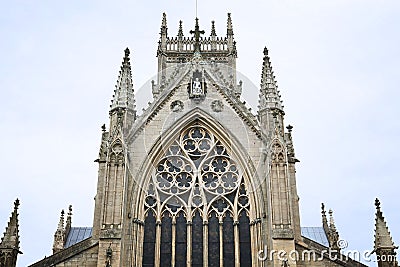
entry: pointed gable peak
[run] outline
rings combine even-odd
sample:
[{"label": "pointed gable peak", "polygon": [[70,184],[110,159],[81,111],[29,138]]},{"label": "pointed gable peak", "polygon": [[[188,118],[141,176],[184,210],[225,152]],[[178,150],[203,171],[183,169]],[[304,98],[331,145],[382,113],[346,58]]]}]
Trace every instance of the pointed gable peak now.
[{"label": "pointed gable peak", "polygon": [[376,198],[375,203],[376,208],[375,229],[375,244],[374,248],[375,250],[384,249],[397,249],[397,248],[394,244],[387,225],[380,207],[380,202],[378,198]]},{"label": "pointed gable peak", "polygon": [[269,109],[277,109],[283,111],[283,107],[280,94],[279,95],[278,87],[276,83],[275,78],[270,60],[268,53],[268,49],[265,47],[263,51],[264,56],[263,58],[263,62],[261,80],[261,86],[259,98],[259,103],[260,109],[268,108]]},{"label": "pointed gable peak", "polygon": [[118,108],[128,109],[134,112],[135,108],[134,89],[133,90],[132,74],[130,60],[129,56],[131,51],[127,47],[124,52],[124,56],[121,68],[114,93],[113,98],[111,105],[111,111],[112,111]]},{"label": "pointed gable peak", "polygon": [[12,213],[9,221],[3,236],[0,243],[0,248],[10,248],[14,249],[19,250],[19,233],[18,208],[20,204],[19,199],[16,199],[14,203],[14,209]]}]

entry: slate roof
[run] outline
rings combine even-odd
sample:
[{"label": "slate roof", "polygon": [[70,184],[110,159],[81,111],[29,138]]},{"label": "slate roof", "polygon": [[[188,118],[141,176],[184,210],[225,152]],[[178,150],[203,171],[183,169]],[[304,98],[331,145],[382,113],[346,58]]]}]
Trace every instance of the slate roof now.
[{"label": "slate roof", "polygon": [[88,238],[92,236],[92,227],[71,227],[70,231],[69,232],[65,243],[64,248],[67,248]]},{"label": "slate roof", "polygon": [[323,227],[301,227],[301,235],[324,246],[329,247],[329,242],[326,235],[324,230]]}]

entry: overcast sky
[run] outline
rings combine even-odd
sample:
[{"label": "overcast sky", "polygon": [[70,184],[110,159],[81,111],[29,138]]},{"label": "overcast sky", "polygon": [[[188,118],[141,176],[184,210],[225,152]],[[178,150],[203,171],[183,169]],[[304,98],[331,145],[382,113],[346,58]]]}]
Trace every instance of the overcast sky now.
[{"label": "overcast sky", "polygon": [[[210,35],[211,20],[216,20],[217,35],[226,35],[226,13],[231,11],[238,53],[237,68],[255,84],[259,85],[264,45],[269,48],[271,60],[284,102],[286,115],[285,123],[294,125],[293,135],[297,158],[301,161],[297,166],[297,182],[300,204],[302,226],[321,226],[320,203],[325,202],[327,207],[333,209],[340,236],[349,242],[349,248],[362,251],[373,247],[374,231],[375,196],[381,199],[383,211],[396,244],[400,245],[399,181],[400,143],[399,71],[400,53],[400,1],[341,0],[263,1],[199,1],[198,12],[201,27]],[[166,12],[170,37],[177,34],[179,20],[183,20],[185,34],[194,27],[195,0],[147,1],[71,1],[1,1],[0,32],[0,86],[2,103],[0,107],[0,165],[1,169],[0,202],[0,233],[6,225],[16,197],[20,198],[20,223],[21,249],[24,254],[19,256],[18,266],[25,266],[51,254],[52,244],[61,209],[74,205],[73,226],[91,226],[97,179],[97,164],[92,162],[97,158],[102,124],[107,123],[110,102],[125,48],[130,47],[139,111],[150,101],[149,79],[157,72],[156,51],[162,12]],[[258,92],[245,83],[243,98],[256,109]]]}]

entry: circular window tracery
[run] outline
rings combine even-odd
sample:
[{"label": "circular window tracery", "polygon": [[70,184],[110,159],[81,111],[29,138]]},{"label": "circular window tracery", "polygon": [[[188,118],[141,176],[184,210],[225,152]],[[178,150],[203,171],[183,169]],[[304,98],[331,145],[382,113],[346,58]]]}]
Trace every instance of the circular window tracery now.
[{"label": "circular window tracery", "polygon": [[204,126],[198,124],[194,124],[183,131],[173,143],[166,148],[164,157],[159,160],[155,167],[155,172],[150,183],[149,188],[145,202],[145,208],[150,209],[157,210],[157,205],[160,205],[160,213],[168,212],[171,214],[176,214],[182,210],[186,213],[189,208],[194,212],[198,209],[201,213],[206,212],[209,214],[213,211],[222,216],[228,211],[232,214],[239,214],[243,209],[248,213],[249,208],[248,197],[244,185],[241,171],[235,160],[231,158],[229,149],[214,135]]}]

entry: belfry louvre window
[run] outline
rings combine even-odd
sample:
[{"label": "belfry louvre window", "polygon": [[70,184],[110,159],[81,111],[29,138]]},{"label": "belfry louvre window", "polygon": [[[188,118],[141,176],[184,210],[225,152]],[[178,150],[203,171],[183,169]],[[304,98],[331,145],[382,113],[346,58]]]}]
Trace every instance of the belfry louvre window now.
[{"label": "belfry louvre window", "polygon": [[188,262],[192,266],[222,266],[226,267],[235,266],[235,261],[242,266],[252,266],[249,217],[250,206],[241,168],[232,156],[229,146],[220,141],[207,127],[197,122],[182,131],[174,141],[164,148],[163,155],[154,165],[155,170],[148,185],[145,203],[145,216],[143,252],[143,266],[187,266]]}]

